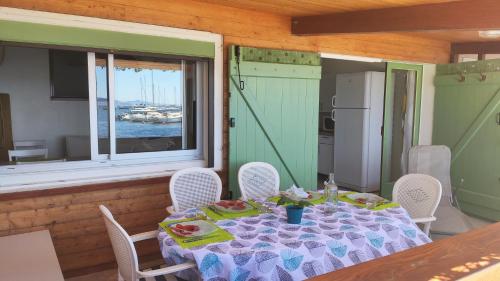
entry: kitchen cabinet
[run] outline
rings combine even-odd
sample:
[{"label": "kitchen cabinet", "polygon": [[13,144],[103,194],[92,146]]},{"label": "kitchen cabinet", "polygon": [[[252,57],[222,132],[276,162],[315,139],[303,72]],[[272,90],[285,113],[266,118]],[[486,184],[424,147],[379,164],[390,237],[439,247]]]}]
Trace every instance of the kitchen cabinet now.
[{"label": "kitchen cabinet", "polygon": [[333,166],[334,156],[334,136],[330,135],[325,135],[319,134],[318,161],[318,173],[326,175],[333,172],[334,164]]}]

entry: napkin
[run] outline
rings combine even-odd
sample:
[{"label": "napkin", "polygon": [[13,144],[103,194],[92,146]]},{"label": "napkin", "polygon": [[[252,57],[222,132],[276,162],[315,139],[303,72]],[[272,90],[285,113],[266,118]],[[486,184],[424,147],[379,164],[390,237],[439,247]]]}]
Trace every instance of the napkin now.
[{"label": "napkin", "polygon": [[308,198],[309,194],[306,192],[305,192],[303,188],[298,188],[297,186],[293,185],[286,191],[286,192],[296,197],[301,199],[305,199]]}]

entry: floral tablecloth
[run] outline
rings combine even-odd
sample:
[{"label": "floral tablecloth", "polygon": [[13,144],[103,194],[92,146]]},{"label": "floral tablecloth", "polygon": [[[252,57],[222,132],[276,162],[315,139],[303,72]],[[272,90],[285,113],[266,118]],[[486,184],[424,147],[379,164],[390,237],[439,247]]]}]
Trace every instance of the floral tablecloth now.
[{"label": "floral tablecloth", "polygon": [[[216,224],[233,234],[235,240],[187,249],[183,249],[167,234],[161,230],[158,237],[162,254],[167,264],[176,264],[194,260],[198,265],[197,269],[185,270],[178,275],[187,280],[203,279],[212,281],[233,280],[243,281],[248,280],[302,280],[424,244],[432,241],[413,223],[405,210],[399,207],[376,211],[360,208],[341,201],[335,214],[326,216],[323,212],[323,204],[305,208],[301,225],[286,224],[286,210],[270,202],[264,202],[274,211],[259,216],[219,221]],[[183,213],[170,216],[166,220],[188,217],[198,210],[192,209]]]}]

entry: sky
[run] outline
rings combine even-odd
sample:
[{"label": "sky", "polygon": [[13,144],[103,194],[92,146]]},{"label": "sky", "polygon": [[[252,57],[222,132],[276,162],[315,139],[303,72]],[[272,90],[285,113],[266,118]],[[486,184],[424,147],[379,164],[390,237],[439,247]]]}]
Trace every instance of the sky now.
[{"label": "sky", "polygon": [[[182,71],[166,71],[145,69],[137,72],[133,69],[116,69],[115,73],[115,99],[122,102],[133,101],[145,101],[144,92],[146,96],[147,104],[152,104],[153,99],[152,90],[152,80],[154,80],[155,104],[170,104],[181,105],[183,99],[180,91],[182,83]],[[105,69],[101,67],[97,67],[96,71],[97,89],[97,96],[101,98],[106,98],[106,80]],[[141,79],[143,84],[141,93]]]}]

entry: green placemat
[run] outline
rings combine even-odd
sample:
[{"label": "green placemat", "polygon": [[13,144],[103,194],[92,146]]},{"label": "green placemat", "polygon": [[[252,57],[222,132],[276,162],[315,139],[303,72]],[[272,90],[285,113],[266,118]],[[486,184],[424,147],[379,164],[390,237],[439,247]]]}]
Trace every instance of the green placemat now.
[{"label": "green placemat", "polygon": [[179,236],[173,233],[168,226],[173,223],[176,223],[195,220],[190,218],[188,219],[175,220],[169,221],[165,221],[159,224],[181,247],[185,249],[204,245],[232,240],[234,240],[233,235],[216,225],[210,221],[206,221],[216,227],[215,231],[207,235],[206,234],[207,238],[191,242],[183,242],[189,238]]},{"label": "green placemat", "polygon": [[[312,200],[304,199],[305,200],[309,201],[311,204],[316,205],[322,204],[325,203],[326,199],[324,196],[321,196],[320,198]],[[279,201],[280,197],[281,196],[276,196],[272,197],[269,197],[267,200],[267,201],[277,203]],[[287,205],[286,203],[285,205]]]},{"label": "green placemat", "polygon": [[226,212],[225,212],[218,210],[216,212],[207,207],[202,207],[201,210],[209,217],[213,220],[215,221],[229,219],[234,219],[244,217],[254,216],[259,215],[263,213],[264,212],[259,209],[259,204],[260,203],[247,201],[246,203],[247,203],[254,207],[253,209],[247,211],[234,213]]},{"label": "green placemat", "polygon": [[[366,205],[361,203],[359,203],[347,197],[347,195],[356,193],[358,192],[347,192],[340,195],[339,196],[339,200],[353,205],[361,207],[366,208]],[[393,202],[389,202],[377,206],[374,208],[369,209],[372,210],[376,211],[385,209],[387,208],[398,207],[401,205],[398,203]]]}]

